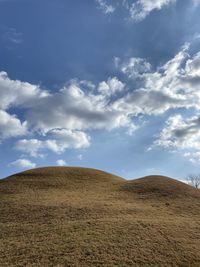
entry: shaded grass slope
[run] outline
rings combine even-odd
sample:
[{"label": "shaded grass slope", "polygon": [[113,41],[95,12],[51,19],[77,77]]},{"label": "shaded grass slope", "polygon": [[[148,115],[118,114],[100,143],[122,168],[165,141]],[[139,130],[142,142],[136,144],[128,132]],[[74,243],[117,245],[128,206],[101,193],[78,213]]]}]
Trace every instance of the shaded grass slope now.
[{"label": "shaded grass slope", "polygon": [[157,267],[164,266],[196,267],[200,266],[200,192],[193,188],[178,181],[163,176],[151,176],[131,181],[127,181],[120,177],[101,171],[92,169],[69,167],[51,167],[31,170],[16,174],[0,181],[0,266],[33,266],[82,267],[103,266],[107,267],[117,266],[121,267],[132,266],[152,266]]}]

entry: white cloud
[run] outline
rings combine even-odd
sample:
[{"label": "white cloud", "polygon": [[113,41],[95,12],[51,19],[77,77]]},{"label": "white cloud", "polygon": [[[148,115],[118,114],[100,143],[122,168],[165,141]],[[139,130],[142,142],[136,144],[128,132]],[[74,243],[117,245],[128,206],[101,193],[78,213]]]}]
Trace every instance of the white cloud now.
[{"label": "white cloud", "polygon": [[24,169],[35,168],[36,166],[36,164],[27,159],[19,159],[15,161],[10,163],[9,166],[12,166]]},{"label": "white cloud", "polygon": [[132,57],[125,62],[120,65],[120,59],[118,58],[116,66],[121,68],[121,71],[125,74],[130,78],[134,78],[132,79],[138,78],[143,75],[143,74],[151,71],[151,64],[144,59],[140,58],[136,58]]},{"label": "white cloud", "polygon": [[103,13],[108,14],[113,13],[115,11],[115,7],[112,5],[107,3],[107,0],[96,0],[97,3],[99,8],[101,9]]},{"label": "white cloud", "polygon": [[86,134],[84,132],[78,131],[72,131],[65,129],[55,129],[48,133],[47,139],[43,140],[33,139],[26,139],[20,140],[15,144],[15,148],[20,151],[24,153],[27,153],[34,157],[40,156],[44,156],[42,154],[45,150],[49,150],[58,154],[60,154],[66,151],[66,149],[76,149],[87,148],[90,144],[90,137]]},{"label": "white cloud", "polygon": [[181,151],[182,151],[183,156],[188,158],[191,162],[195,163],[196,162],[200,162],[200,117],[196,116],[190,117],[192,118],[188,118],[184,119],[179,113],[179,115],[175,115],[169,118],[167,121],[165,126],[160,133],[158,137],[154,142],[154,146],[158,146],[166,148],[170,150]]},{"label": "white cloud", "polygon": [[187,75],[191,77],[191,78],[200,77],[200,52],[196,53],[198,54],[195,54],[193,58],[188,59],[187,63],[186,61],[186,66],[185,70]]},{"label": "white cloud", "polygon": [[24,139],[17,141],[17,143],[15,144],[15,148],[20,151],[24,153],[27,153],[34,157],[35,157],[39,156],[39,152],[44,148],[43,142],[41,140],[35,139]]},{"label": "white cloud", "polygon": [[189,118],[184,120],[182,116],[180,115],[174,115],[167,120],[165,128],[160,132],[159,138],[155,141],[155,145],[157,145],[169,148],[188,149],[194,149],[199,150],[200,146],[200,118],[196,116]]},{"label": "white cloud", "polygon": [[135,21],[140,21],[146,18],[152,11],[156,10],[160,10],[165,7],[176,2],[176,0],[138,0],[130,6],[130,14],[131,18]]},{"label": "white cloud", "polygon": [[[159,68],[155,69],[144,59],[131,57],[130,59],[124,61],[118,58],[116,61],[116,65],[128,81],[129,86],[115,77],[110,77],[107,81],[103,81],[96,86],[92,83],[88,81],[80,81],[74,80],[56,92],[48,94],[40,88],[31,84],[31,88],[38,88],[31,91],[29,99],[23,92],[24,100],[18,99],[18,95],[13,99],[9,89],[6,98],[6,90],[0,91],[3,97],[3,108],[15,107],[19,111],[23,110],[23,115],[26,121],[22,123],[16,116],[10,115],[4,110],[0,111],[0,130],[1,138],[12,137],[22,135],[28,132],[33,135],[31,139],[25,138],[17,142],[16,147],[20,151],[36,156],[40,155],[47,150],[57,153],[62,153],[68,149],[78,149],[90,146],[90,138],[87,133],[92,129],[103,129],[108,131],[124,127],[126,132],[132,133],[139,127],[133,123],[133,119],[139,115],[156,115],[161,114],[170,109],[174,109],[183,108],[187,109],[192,108],[199,111],[200,107],[200,52],[190,57],[189,52],[189,46],[187,43],[174,57]],[[16,92],[20,92],[20,83],[23,89],[24,83],[18,82],[19,86]],[[10,78],[6,78],[10,84]],[[130,88],[130,84],[133,84],[133,88]]]},{"label": "white cloud", "polygon": [[55,128],[64,128],[72,130],[81,130],[83,131],[89,129],[104,129],[109,130],[121,127],[128,127],[132,124],[130,118],[125,114],[114,108],[114,107],[110,98],[110,91],[112,92],[120,91],[124,87],[123,83],[115,78],[110,78],[107,83],[109,88],[103,90],[103,94],[98,91],[94,92],[90,90],[83,90],[81,84],[74,81],[67,87],[62,88],[59,92],[43,99],[37,102],[33,108],[28,111],[27,115],[27,119],[30,127],[45,133]]},{"label": "white cloud", "polygon": [[21,105],[22,107],[29,106],[33,104],[33,100],[37,100],[40,98],[46,97],[48,94],[48,92],[39,88],[39,86],[30,84],[31,83],[24,82],[17,80],[11,80],[8,76],[6,72],[0,72],[0,100],[1,98],[0,104],[0,108],[2,109],[6,109],[10,107],[11,105],[13,106],[17,106]]},{"label": "white cloud", "polygon": [[[124,10],[128,12],[127,16],[131,18],[134,22],[139,22],[143,20],[154,11],[158,11],[168,7],[175,4],[179,0],[125,0],[115,1],[116,4],[108,4],[109,0],[94,0],[98,3],[98,7],[106,14],[110,14],[114,12],[117,8],[121,8],[124,12]],[[193,8],[195,8],[200,4],[200,0],[192,0],[191,3]]]},{"label": "white cloud", "polygon": [[[131,68],[129,66],[129,60],[119,65],[119,67],[129,78],[134,79],[134,83],[139,78],[139,82],[135,85],[140,87],[133,90],[129,90],[128,94],[114,102],[113,106],[119,111],[130,114],[134,116],[141,114],[155,115],[163,113],[169,109],[184,108],[195,108],[199,111],[200,95],[199,91],[200,87],[200,53],[195,54],[192,58],[188,53],[189,46],[187,43],[176,56],[161,67],[154,71],[150,68],[144,68],[143,72],[141,71],[140,66]],[[140,61],[143,67],[145,60],[141,59]],[[137,63],[138,59],[136,59]]]},{"label": "white cloud", "polygon": [[[147,115],[154,115],[161,114],[170,109],[183,108],[194,108],[199,109],[200,99],[199,86],[200,88],[200,73],[199,69],[200,53],[198,53],[191,58],[188,54],[189,45],[186,44],[182,49],[175,57],[159,68],[154,71],[152,67],[145,59],[135,58],[132,57],[124,62],[118,59],[118,67],[129,79],[134,81],[136,88],[131,89],[117,78],[112,76],[106,81],[101,82],[97,87],[90,83],[85,81],[79,81],[73,80],[69,85],[64,87],[57,92],[32,102],[35,106],[30,106],[24,114],[27,121],[28,128],[45,136],[46,141],[45,147],[50,147],[50,150],[58,152],[62,150],[55,138],[49,138],[48,135],[57,133],[55,129],[65,129],[65,131],[78,131],[85,135],[87,130],[94,129],[102,129],[109,130],[124,127],[130,132],[136,130],[137,126],[133,123],[132,119],[140,114]],[[44,92],[39,88],[40,93]],[[69,138],[66,143],[69,144]],[[63,149],[67,149],[65,145]]]},{"label": "white cloud", "polygon": [[21,123],[21,122],[15,115],[11,115],[6,112],[7,111],[0,110],[0,139],[15,137],[19,136],[24,135],[27,133],[27,123],[25,122]]},{"label": "white cloud", "polygon": [[125,86],[125,84],[120,81],[115,77],[111,78],[108,78],[107,82],[104,81],[100,83],[98,89],[99,93],[105,95],[110,96],[122,91],[123,91],[123,90]]},{"label": "white cloud", "polygon": [[[65,129],[55,129],[51,131],[50,134],[57,142],[57,143],[59,147],[59,142],[61,142],[60,145],[61,147],[62,145],[63,149],[69,148],[73,148],[77,149],[84,148],[88,147],[90,144],[90,137],[86,134],[84,132],[78,131],[73,131]],[[60,148],[59,150],[61,150]]]},{"label": "white cloud", "polygon": [[[136,114],[153,115],[161,114],[170,109],[177,109],[181,108],[188,109],[192,109],[195,116],[184,119],[181,114],[172,116],[168,119],[164,128],[155,141],[153,146],[160,146],[170,150],[171,151],[182,151],[183,155],[188,157],[191,162],[200,162],[200,121],[199,117],[200,103],[200,52],[198,52],[192,56],[189,55],[189,44],[185,44],[179,53],[165,64],[154,71],[150,67],[140,72],[140,64],[137,68],[133,63],[133,68],[130,67],[132,59],[122,64],[118,58],[118,68],[130,78],[135,81],[140,80],[136,83],[136,87],[139,83],[140,88],[129,92],[128,94],[116,101],[113,105],[120,111],[124,110],[124,112],[131,113],[136,117]],[[145,60],[141,60],[141,65],[144,65]]]},{"label": "white cloud", "polygon": [[56,161],[56,164],[59,166],[64,166],[68,165],[66,161],[62,159],[60,159]]}]

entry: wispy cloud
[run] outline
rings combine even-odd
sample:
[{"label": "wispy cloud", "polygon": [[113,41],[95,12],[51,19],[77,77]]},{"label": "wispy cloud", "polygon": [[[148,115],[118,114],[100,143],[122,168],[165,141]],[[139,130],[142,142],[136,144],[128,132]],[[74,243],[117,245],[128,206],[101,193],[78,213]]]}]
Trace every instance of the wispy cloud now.
[{"label": "wispy cloud", "polygon": [[99,8],[101,9],[103,13],[108,14],[110,14],[114,12],[115,11],[115,7],[113,5],[109,4],[108,4],[107,0],[96,0],[97,3]]},{"label": "wispy cloud", "polygon": [[67,166],[68,165],[66,161],[62,159],[60,159],[56,161],[57,166]]},{"label": "wispy cloud", "polygon": [[[96,0],[100,9],[106,14],[109,14],[114,12],[119,7],[128,11],[128,15],[126,16],[130,17],[133,21],[141,21],[147,17],[152,11],[156,10],[160,10],[172,4],[176,3],[176,0],[143,0],[131,1],[124,0],[120,2],[116,1],[115,5],[113,4],[109,4],[108,1],[104,0]],[[193,0],[198,3],[198,0]]]},{"label": "wispy cloud", "polygon": [[14,161],[9,164],[9,166],[13,166],[19,168],[25,169],[34,168],[36,167],[36,164],[27,159],[19,159],[15,161]]},{"label": "wispy cloud", "polygon": [[176,3],[176,0],[137,0],[136,2],[132,4],[129,8],[130,13],[130,17],[135,21],[140,21],[146,18],[152,11],[157,10],[161,10],[161,9],[170,5]]},{"label": "wispy cloud", "polygon": [[[158,11],[176,4],[177,2],[182,0],[139,0],[133,1],[124,0],[120,2],[116,1],[115,4],[109,4],[108,1],[104,0],[96,0],[101,10],[106,14],[112,13],[118,8],[125,9],[127,12],[127,18],[129,18],[133,21],[136,22],[140,22],[143,20],[154,11]],[[200,4],[200,0],[192,0],[191,3],[194,7],[198,6]]]},{"label": "wispy cloud", "polygon": [[6,43],[8,45],[12,44],[15,45],[19,45],[24,42],[24,37],[22,32],[19,31],[18,32],[16,28],[6,27],[1,27],[1,33],[2,31],[1,38],[5,44]]}]

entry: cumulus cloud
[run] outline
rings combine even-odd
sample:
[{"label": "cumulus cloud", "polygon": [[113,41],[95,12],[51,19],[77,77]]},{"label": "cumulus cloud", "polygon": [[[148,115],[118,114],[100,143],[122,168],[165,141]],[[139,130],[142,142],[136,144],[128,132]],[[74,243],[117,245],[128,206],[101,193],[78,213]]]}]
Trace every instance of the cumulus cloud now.
[{"label": "cumulus cloud", "polygon": [[99,84],[98,91],[99,93],[107,96],[115,95],[115,94],[120,92],[124,90],[125,84],[123,83],[115,77],[112,78],[108,78],[107,82],[105,81],[104,81]]},{"label": "cumulus cloud", "polygon": [[159,137],[155,142],[156,145],[163,146],[168,148],[189,149],[196,149],[198,150],[200,146],[200,117],[195,116],[184,120],[183,118],[180,114],[171,117],[167,120],[165,128],[160,133]]},{"label": "cumulus cloud", "polygon": [[15,148],[20,151],[24,153],[27,153],[34,157],[40,156],[39,153],[44,147],[44,145],[42,141],[37,139],[24,139],[17,141],[17,143],[15,144]]},{"label": "cumulus cloud", "polygon": [[[115,77],[111,77],[106,81],[102,81],[95,89],[95,85],[87,87],[91,83],[72,81],[69,85],[64,87],[57,92],[37,99],[34,103],[25,113],[28,128],[38,132],[38,133],[46,136],[50,134],[56,134],[56,129],[65,129],[69,131],[77,131],[84,132],[91,129],[101,129],[110,130],[123,127],[130,129],[136,129],[132,119],[140,114],[147,115],[155,115],[160,114],[170,109],[183,108],[194,108],[199,109],[200,98],[200,94],[198,89],[200,85],[200,53],[197,53],[193,56],[189,56],[188,52],[189,46],[187,43],[175,57],[154,71],[151,64],[144,59],[132,57],[124,62],[118,59],[118,67],[129,79],[134,81],[139,80],[136,84],[136,88],[126,88],[125,84]],[[61,149],[54,148],[56,151]],[[42,93],[41,89],[38,90]]]},{"label": "cumulus cloud", "polygon": [[60,154],[66,151],[66,149],[76,149],[87,148],[90,144],[90,138],[86,133],[79,131],[73,131],[65,129],[55,129],[48,133],[48,135],[45,140],[33,139],[24,139],[20,140],[15,144],[15,148],[20,151],[24,153],[27,153],[34,157],[41,156],[43,156],[43,152],[47,150],[49,150],[58,154]]},{"label": "cumulus cloud", "polygon": [[[58,153],[61,153],[70,148],[78,149],[90,146],[90,138],[85,131],[92,129],[105,129],[109,130],[121,127],[128,127],[132,125],[130,118],[112,107],[110,98],[114,95],[123,90],[125,85],[115,77],[101,83],[96,88],[90,81],[82,81],[78,82],[75,80],[71,81],[69,85],[62,88],[57,92],[53,94],[49,94],[37,86],[19,81],[13,81],[8,78],[8,75],[2,72],[1,75],[0,93],[2,100],[1,105],[5,110],[1,110],[0,133],[2,138],[12,137],[26,134],[29,130],[32,135],[38,134],[41,138],[24,139],[17,142],[15,147],[20,151],[27,152],[33,156],[41,155],[41,151],[48,150]],[[22,123],[15,115],[9,115],[6,110],[8,110],[14,106],[17,110],[23,110],[23,115],[28,120]]]},{"label": "cumulus cloud", "polygon": [[[120,67],[121,67],[121,71],[126,74],[129,78],[140,78],[138,77],[143,76],[143,74],[151,71],[151,64],[144,59],[140,58],[136,58],[132,57],[131,58],[126,61],[127,62],[122,63]],[[118,64],[119,66],[119,63]]]},{"label": "cumulus cloud", "polygon": [[36,167],[36,164],[27,159],[19,159],[15,161],[10,163],[9,166],[13,166],[19,168],[25,169],[34,168]]},{"label": "cumulus cloud", "polygon": [[24,107],[26,106],[30,106],[33,104],[33,100],[37,100],[38,98],[42,98],[48,96],[48,92],[39,88],[39,86],[30,84],[31,83],[24,82],[17,80],[13,80],[9,78],[6,72],[0,72],[0,100],[1,98],[0,104],[0,108],[3,109],[8,109],[11,105],[14,106],[20,106],[20,105]]},{"label": "cumulus cloud", "polygon": [[[141,71],[140,65],[136,65],[132,68],[130,68],[130,60],[120,64],[119,67],[130,79],[139,80],[139,87],[134,90],[129,90],[129,93],[123,97],[119,99],[113,104],[118,111],[123,111],[133,115],[144,114],[160,114],[170,109],[183,108],[194,108],[199,109],[200,99],[200,95],[199,91],[200,85],[200,75],[199,71],[200,53],[198,53],[191,57],[188,53],[189,46],[187,43],[176,56],[165,64],[154,71],[150,67],[144,59],[139,60],[143,66],[147,64],[148,67]],[[138,63],[138,58],[136,60]],[[131,61],[133,61],[132,57]]]},{"label": "cumulus cloud", "polygon": [[[152,67],[145,68],[142,72],[139,66],[133,64],[133,68],[129,67],[132,60],[120,64],[118,59],[118,67],[131,79],[135,80],[139,79],[140,88],[129,92],[127,95],[117,100],[114,104],[118,110],[131,113],[135,116],[140,114],[151,115],[156,115],[161,114],[170,109],[176,110],[180,108],[196,110],[197,114],[198,114],[200,105],[200,95],[199,91],[200,87],[200,53],[198,52],[192,56],[189,55],[189,44],[185,44],[179,53],[165,64],[154,71],[153,72]],[[167,121],[165,127],[161,132],[159,136],[154,143],[154,146],[160,146],[173,151],[186,151],[185,155],[189,157],[190,161],[197,161],[200,154],[200,120],[198,115],[193,117],[185,119],[179,114],[171,117]],[[140,61],[143,67],[145,61],[144,59]],[[139,62],[137,58],[135,62]]]},{"label": "cumulus cloud", "polygon": [[200,162],[200,116],[195,116],[188,118],[184,119],[182,115],[178,114],[173,116],[168,119],[164,127],[157,138],[154,143],[154,146],[158,146],[166,148],[173,151],[181,151],[183,152],[183,156],[189,158],[190,161],[194,163],[195,162]]},{"label": "cumulus cloud", "polygon": [[67,164],[68,163],[64,160],[62,159],[60,159],[56,161],[56,164],[59,166],[66,166]]},{"label": "cumulus cloud", "polygon": [[5,111],[4,110],[0,110],[0,140],[3,139],[8,138],[15,137],[19,136],[24,135],[27,133],[27,123],[26,121],[22,123],[16,116],[17,115],[11,115]]},{"label": "cumulus cloud", "polygon": [[61,142],[61,144],[64,148],[65,149],[69,148],[73,148],[77,149],[84,148],[88,147],[90,144],[90,137],[85,133],[81,131],[73,131],[65,129],[55,129],[51,131],[50,134],[58,143]]},{"label": "cumulus cloud", "polygon": [[96,0],[97,3],[99,8],[101,9],[103,13],[108,14],[113,13],[115,11],[115,7],[113,5],[109,4],[108,4],[107,0]]},{"label": "cumulus cloud", "polygon": [[45,133],[55,128],[64,128],[72,130],[102,129],[110,130],[116,128],[129,126],[131,122],[130,118],[125,114],[114,108],[111,99],[107,97],[114,92],[122,90],[124,86],[120,81],[115,78],[109,80],[99,87],[97,91],[105,91],[102,93],[94,93],[89,90],[83,90],[80,83],[78,84],[73,81],[68,87],[64,87],[57,93],[44,99],[42,99],[36,103],[34,107],[28,111],[27,118],[30,126]]},{"label": "cumulus cloud", "polygon": [[[153,68],[149,62],[144,59],[132,57],[124,61],[118,58],[115,60],[116,66],[123,74],[124,80],[128,80],[128,83],[122,82],[116,77],[110,77],[106,80],[101,82],[95,86],[92,82],[73,80],[56,92],[50,94],[38,87],[30,84],[26,87],[23,82],[10,80],[7,75],[2,76],[3,81],[7,80],[8,84],[13,83],[14,97],[10,85],[6,87],[2,86],[3,90],[0,93],[3,97],[2,106],[5,110],[0,110],[0,132],[1,138],[13,137],[26,134],[28,132],[32,134],[31,139],[25,138],[17,142],[15,146],[19,151],[35,156],[41,155],[48,150],[59,154],[64,152],[68,149],[77,149],[87,147],[90,145],[89,131],[93,129],[101,129],[109,131],[115,129],[124,128],[126,132],[132,133],[139,127],[132,122],[139,115],[156,115],[161,114],[170,109],[177,109],[182,108],[199,110],[200,104],[200,52],[191,56],[189,53],[189,44],[185,44],[179,52],[170,60],[158,68]],[[23,116],[26,122],[21,122],[17,117],[8,113],[12,107],[19,111],[23,110]],[[20,91],[20,85],[26,89]],[[20,92],[22,93],[22,98],[18,99]],[[8,87],[8,91],[3,89]]]}]

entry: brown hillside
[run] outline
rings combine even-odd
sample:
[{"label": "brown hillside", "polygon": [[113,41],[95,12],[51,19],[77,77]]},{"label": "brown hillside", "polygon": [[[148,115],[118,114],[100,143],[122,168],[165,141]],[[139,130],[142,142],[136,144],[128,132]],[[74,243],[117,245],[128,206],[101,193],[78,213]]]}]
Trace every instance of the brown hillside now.
[{"label": "brown hillside", "polygon": [[123,178],[110,174],[100,170],[92,169],[88,168],[72,167],[47,167],[45,168],[39,168],[30,170],[15,174],[1,181],[0,182],[2,193],[4,193],[4,190],[12,191],[23,190],[36,189],[41,190],[45,189],[60,188],[68,190],[86,190],[89,188],[94,189],[96,186],[98,190],[102,187],[106,187],[111,184],[115,184],[116,183],[124,180]]},{"label": "brown hillside", "polygon": [[95,267],[99,266],[110,267],[114,266],[125,267],[146,267],[150,266],[157,267],[169,267],[173,266],[188,267],[200,267],[200,191],[175,180],[166,177],[152,176],[130,181],[102,171],[92,169],[69,167],[52,167],[32,170],[16,174],[0,181],[0,266],[5,267],[23,266],[62,267]]},{"label": "brown hillside", "polygon": [[142,178],[130,181],[126,181],[122,189],[132,192],[149,197],[166,197],[170,198],[183,197],[199,197],[199,190],[196,189],[184,183],[177,180],[172,179],[168,177],[155,175],[153,176],[149,176]]}]

